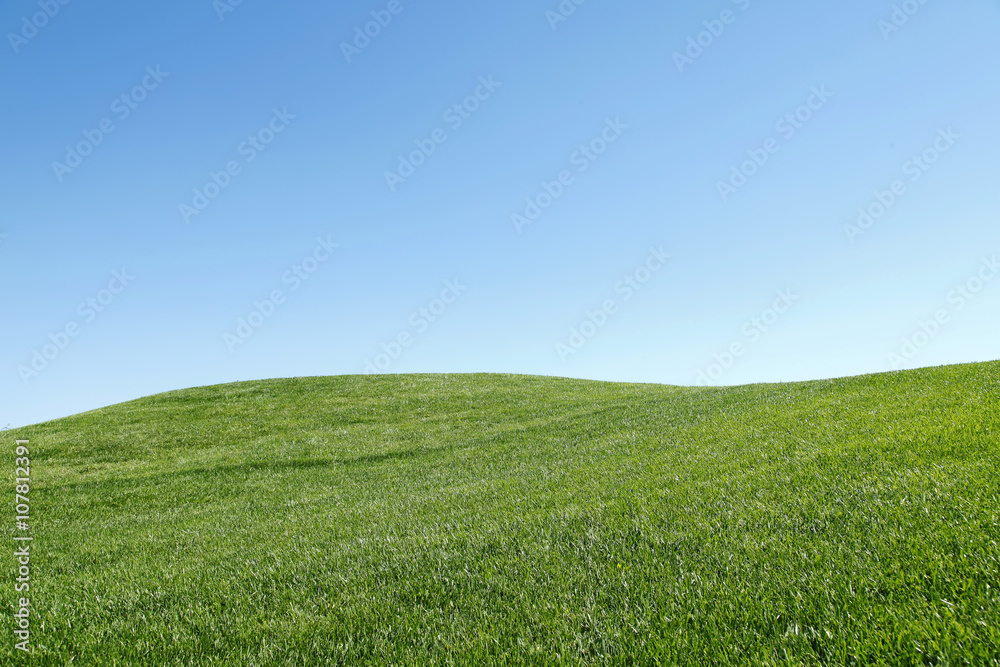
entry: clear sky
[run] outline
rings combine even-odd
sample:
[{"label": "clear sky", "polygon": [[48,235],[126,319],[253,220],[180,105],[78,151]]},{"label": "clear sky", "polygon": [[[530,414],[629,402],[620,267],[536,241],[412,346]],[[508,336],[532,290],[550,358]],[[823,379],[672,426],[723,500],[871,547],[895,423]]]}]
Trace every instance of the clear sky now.
[{"label": "clear sky", "polygon": [[250,379],[373,372],[506,372],[692,385],[809,379],[1000,358],[1000,287],[998,210],[1000,3],[995,0],[847,0],[838,3],[744,0],[689,3],[522,0],[495,2],[384,0],[344,3],[186,0],[164,3],[9,0],[0,4],[0,95],[3,207],[0,217],[0,424],[24,425],[172,389]]}]

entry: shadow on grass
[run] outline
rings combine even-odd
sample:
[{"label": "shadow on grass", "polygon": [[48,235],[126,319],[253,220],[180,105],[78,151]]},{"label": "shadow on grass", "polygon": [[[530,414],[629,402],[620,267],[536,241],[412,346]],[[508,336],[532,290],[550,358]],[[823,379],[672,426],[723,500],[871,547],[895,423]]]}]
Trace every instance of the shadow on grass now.
[{"label": "shadow on grass", "polygon": [[196,478],[206,481],[221,479],[230,480],[244,479],[270,473],[277,475],[318,468],[352,469],[423,458],[453,451],[453,445],[432,448],[422,447],[353,457],[296,459],[284,461],[247,461],[242,463],[218,464],[209,463],[204,467],[187,468],[174,471],[145,475],[74,482],[50,484],[49,488],[87,492],[88,489],[102,489],[106,493],[109,486],[117,486],[123,491],[125,486],[164,486],[173,488],[180,480]]}]

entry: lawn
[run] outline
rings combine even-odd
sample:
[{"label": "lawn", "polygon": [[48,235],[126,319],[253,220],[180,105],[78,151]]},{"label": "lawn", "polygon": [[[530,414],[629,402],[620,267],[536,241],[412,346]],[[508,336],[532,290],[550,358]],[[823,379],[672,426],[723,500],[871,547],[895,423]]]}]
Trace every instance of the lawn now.
[{"label": "lawn", "polygon": [[[1000,361],[814,382],[718,388],[689,388],[490,374],[320,377],[240,383],[173,392],[4,433],[10,501],[14,494],[14,439],[28,439],[31,463],[31,657],[14,648],[16,559],[6,558],[3,664],[156,665],[888,665],[1000,665]],[[15,543],[14,506],[3,524],[9,546]]]}]

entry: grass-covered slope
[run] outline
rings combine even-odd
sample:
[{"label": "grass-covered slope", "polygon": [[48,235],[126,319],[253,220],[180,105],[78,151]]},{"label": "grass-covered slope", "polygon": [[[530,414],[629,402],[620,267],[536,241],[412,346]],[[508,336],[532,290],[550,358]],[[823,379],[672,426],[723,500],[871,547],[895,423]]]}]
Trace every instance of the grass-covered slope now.
[{"label": "grass-covered slope", "polygon": [[[32,637],[35,664],[136,665],[390,664],[1000,665],[1000,362],[806,383],[698,389],[497,375],[341,377],[254,382],[174,392],[4,434],[12,460],[14,437],[31,439],[33,536]],[[11,614],[3,613],[5,652],[14,655]]]}]

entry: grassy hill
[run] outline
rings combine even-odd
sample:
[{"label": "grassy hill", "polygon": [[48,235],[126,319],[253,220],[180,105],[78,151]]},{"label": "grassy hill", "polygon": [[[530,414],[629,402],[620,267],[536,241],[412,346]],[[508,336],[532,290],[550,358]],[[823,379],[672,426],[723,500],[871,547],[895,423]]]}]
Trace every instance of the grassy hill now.
[{"label": "grassy hill", "polygon": [[[500,375],[351,376],[252,382],[173,392],[6,433],[12,497],[15,438],[31,439],[33,664],[173,665],[366,664],[998,665],[1000,655],[1000,362],[803,383],[701,389]],[[11,614],[4,612],[4,654],[15,655]],[[3,527],[13,545],[13,507]],[[12,582],[16,571],[8,556],[5,573]],[[13,610],[13,585],[3,586]]]}]

